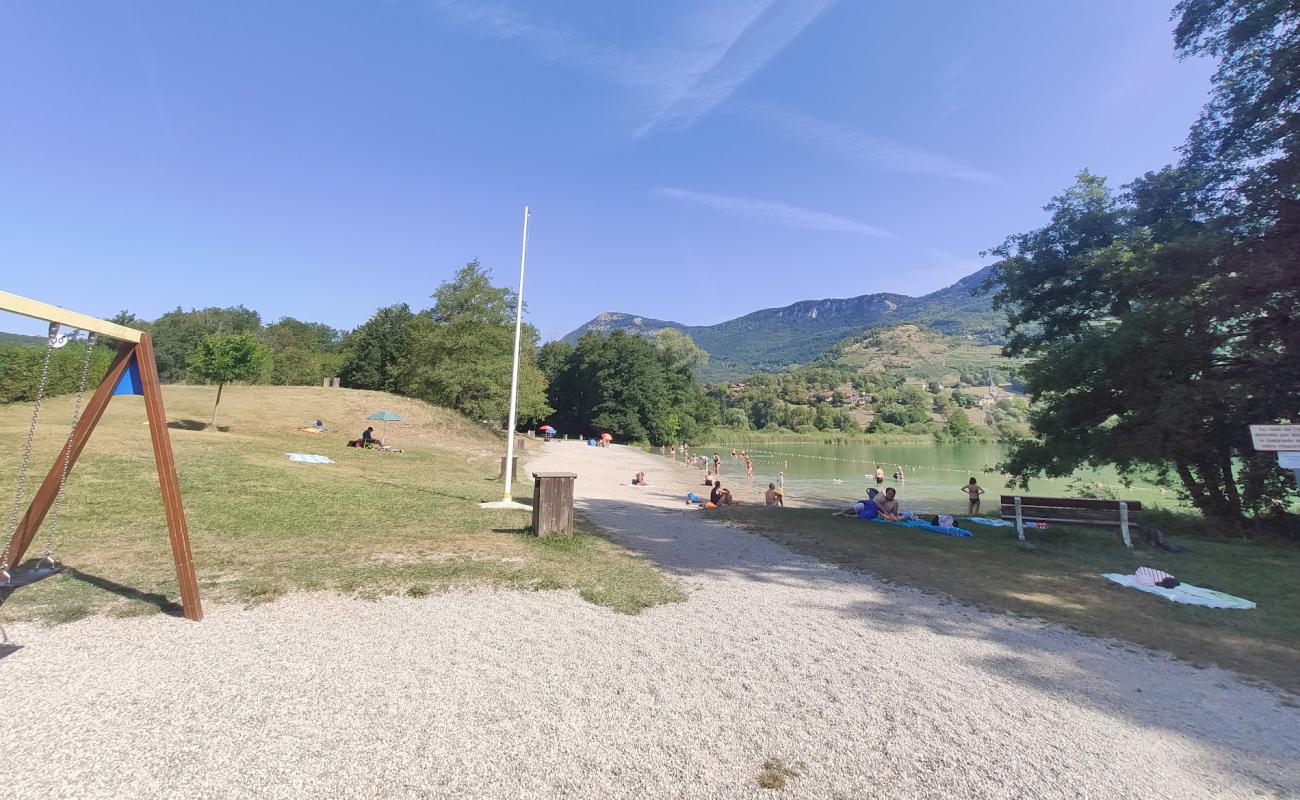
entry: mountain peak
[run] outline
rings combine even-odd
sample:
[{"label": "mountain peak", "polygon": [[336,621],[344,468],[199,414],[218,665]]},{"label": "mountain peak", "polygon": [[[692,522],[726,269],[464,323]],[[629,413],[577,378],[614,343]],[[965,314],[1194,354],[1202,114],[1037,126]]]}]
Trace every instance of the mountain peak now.
[{"label": "mountain peak", "polygon": [[683,331],[711,355],[706,377],[713,379],[737,377],[754,372],[779,370],[814,359],[841,340],[878,326],[910,321],[944,334],[973,336],[991,342],[999,337],[1003,321],[1000,314],[992,310],[990,297],[972,293],[983,283],[991,267],[986,267],[945,288],[920,297],[891,293],[872,293],[854,297],[799,301],[784,307],[763,309],[711,326],[692,326],[621,312],[603,312],[563,338],[571,343],[590,331],[605,333],[620,330],[645,336],[667,327]]}]

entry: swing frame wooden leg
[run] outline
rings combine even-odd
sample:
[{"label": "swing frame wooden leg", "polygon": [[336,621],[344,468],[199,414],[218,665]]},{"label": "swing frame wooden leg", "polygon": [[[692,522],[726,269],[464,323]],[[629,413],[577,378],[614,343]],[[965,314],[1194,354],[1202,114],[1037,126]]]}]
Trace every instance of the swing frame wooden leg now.
[{"label": "swing frame wooden leg", "polygon": [[202,620],[203,614],[174,460],[150,337],[142,333],[139,342],[122,342],[107,373],[86,405],[70,439],[58,455],[10,540],[9,555],[10,570],[19,564],[56,499],[66,457],[70,473],[104,412],[118,384],[134,357],[139,371],[152,443],[184,616],[195,621]]}]

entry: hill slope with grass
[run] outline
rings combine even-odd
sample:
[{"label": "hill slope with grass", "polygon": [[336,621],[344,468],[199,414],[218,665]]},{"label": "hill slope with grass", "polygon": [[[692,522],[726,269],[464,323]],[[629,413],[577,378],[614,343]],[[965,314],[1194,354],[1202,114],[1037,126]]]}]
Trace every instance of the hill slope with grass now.
[{"label": "hill slope with grass", "polygon": [[945,288],[917,298],[893,293],[875,293],[840,299],[805,300],[780,308],[765,309],[714,325],[694,326],[618,312],[603,313],[563,338],[574,342],[589,330],[605,333],[620,330],[645,335],[667,327],[685,332],[711,356],[702,376],[707,380],[733,379],[760,371],[777,371],[813,360],[840,341],[872,328],[911,322],[949,336],[960,337],[987,344],[998,343],[1003,322],[1001,313],[993,310],[990,296],[973,294],[988,276],[986,267]]},{"label": "hill slope with grass", "polygon": [[947,385],[959,380],[967,384],[977,385],[987,382],[990,372],[996,383],[1005,383],[1023,360],[1004,357],[998,345],[983,343],[976,339],[958,338],[915,324],[905,324],[869,331],[837,344],[828,352],[826,360],[831,364],[870,373],[886,373],[936,382]]},{"label": "hill slope with grass", "polygon": [[[504,445],[498,436],[453,411],[381,392],[313,387],[228,386],[223,394],[217,429],[208,428],[215,387],[171,385],[163,390],[204,604],[256,603],[293,591],[326,590],[367,597],[391,593],[422,595],[454,586],[487,584],[526,589],[575,589],[589,600],[629,613],[680,597],[677,586],[647,563],[592,532],[540,540],[525,532],[529,512],[479,509],[479,501],[500,499],[499,460]],[[172,611],[177,589],[141,397],[114,397],[68,482],[54,554],[70,569],[63,575],[0,596],[0,619],[72,620],[91,613],[126,615]],[[44,475],[66,437],[74,398],[60,395],[44,402],[32,463],[32,475]],[[0,407],[0,437],[13,443],[24,440],[32,407],[18,403]],[[13,497],[22,447],[0,449],[0,493]],[[401,453],[346,447],[370,424]],[[325,454],[334,464],[290,462],[285,453]],[[382,409],[400,414],[401,422],[369,423],[365,417]],[[319,436],[293,430],[320,419],[329,431]],[[527,481],[516,484],[515,497],[529,500],[532,487]],[[41,532],[28,556],[40,556],[46,534]]]}]

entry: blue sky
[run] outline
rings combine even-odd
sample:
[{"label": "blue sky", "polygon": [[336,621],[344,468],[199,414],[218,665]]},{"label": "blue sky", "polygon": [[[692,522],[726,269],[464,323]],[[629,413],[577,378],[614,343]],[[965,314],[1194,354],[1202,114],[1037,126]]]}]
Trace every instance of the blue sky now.
[{"label": "blue sky", "polygon": [[[147,2],[0,0],[0,288],[102,316],[125,308],[150,319],[174,307],[246,304],[269,321],[287,315],[350,329],[380,306],[405,301],[417,307],[465,261],[478,256],[502,283],[516,281],[522,205],[532,206],[527,294],[532,321],[551,339],[608,309],[703,325],[795,300],[886,291],[919,294],[945,286],[980,266],[979,251],[1043,222],[1042,206],[1085,166],[1119,183],[1170,161],[1206,96],[1211,64],[1172,58],[1168,1],[1124,0],[916,3],[815,0],[625,3],[590,0],[418,0]],[[0,329],[33,330],[7,314]]]}]

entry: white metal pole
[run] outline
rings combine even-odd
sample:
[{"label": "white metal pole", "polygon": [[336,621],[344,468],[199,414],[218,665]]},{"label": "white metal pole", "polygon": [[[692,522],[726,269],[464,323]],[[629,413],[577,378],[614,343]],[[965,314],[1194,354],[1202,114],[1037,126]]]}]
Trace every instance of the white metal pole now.
[{"label": "white metal pole", "polygon": [[512,488],[514,449],[514,430],[516,425],[517,395],[520,355],[522,316],[527,237],[529,216],[529,209],[525,205],[524,212],[523,237],[521,252],[521,258],[513,358],[507,434],[507,445],[504,482],[504,502],[512,502]]}]

